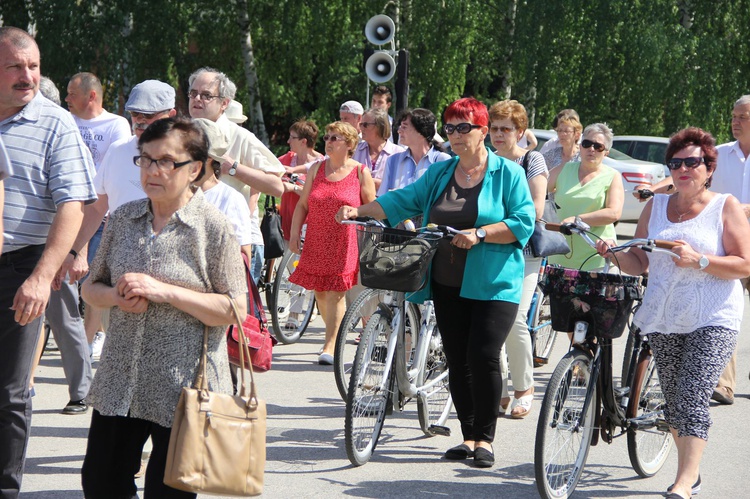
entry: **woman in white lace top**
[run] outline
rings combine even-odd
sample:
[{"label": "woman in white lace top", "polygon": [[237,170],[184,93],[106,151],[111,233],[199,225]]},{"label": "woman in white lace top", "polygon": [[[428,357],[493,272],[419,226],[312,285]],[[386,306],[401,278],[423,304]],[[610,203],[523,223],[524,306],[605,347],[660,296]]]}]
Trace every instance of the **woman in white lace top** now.
[{"label": "woman in white lace top", "polygon": [[[646,206],[637,225],[635,237],[670,240],[680,243],[673,250],[680,258],[657,253],[649,254],[635,247],[613,259],[623,271],[635,275],[649,271],[649,285],[642,305],[633,320],[649,338],[666,402],[665,418],[675,439],[678,453],[677,480],[667,489],[668,499],[689,498],[700,486],[700,461],[706,445],[710,424],[709,401],[718,380],[734,350],[743,312],[743,291],[738,279],[750,276],[750,226],[737,199],[730,195],[721,195],[710,191],[711,178],[717,166],[717,153],[712,135],[697,128],[688,128],[673,135],[667,149],[667,164],[671,170],[676,193],[656,195]],[[603,257],[608,250],[604,242],[599,242],[597,249]]]}]

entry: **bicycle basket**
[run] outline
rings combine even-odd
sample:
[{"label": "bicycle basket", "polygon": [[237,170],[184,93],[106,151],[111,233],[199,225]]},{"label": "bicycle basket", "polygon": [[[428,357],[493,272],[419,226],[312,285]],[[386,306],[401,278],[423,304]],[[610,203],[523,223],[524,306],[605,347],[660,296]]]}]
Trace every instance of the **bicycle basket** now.
[{"label": "bicycle basket", "polygon": [[555,266],[546,267],[540,283],[543,292],[550,297],[552,328],[558,331],[573,331],[575,322],[581,320],[588,321],[590,325],[589,334],[612,339],[620,337],[624,332],[634,300],[640,300],[642,296],[641,277],[583,271]]},{"label": "bicycle basket", "polygon": [[362,285],[370,288],[409,292],[417,291],[425,285],[427,271],[442,234],[420,233],[390,228],[359,225],[357,229],[358,243],[360,255],[360,273]]}]

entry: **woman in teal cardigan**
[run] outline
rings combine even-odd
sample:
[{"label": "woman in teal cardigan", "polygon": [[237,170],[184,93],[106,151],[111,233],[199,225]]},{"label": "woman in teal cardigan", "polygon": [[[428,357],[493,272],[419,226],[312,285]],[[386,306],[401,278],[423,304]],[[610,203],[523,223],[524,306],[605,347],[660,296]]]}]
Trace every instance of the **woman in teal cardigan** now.
[{"label": "woman in teal cardigan", "polygon": [[338,221],[363,216],[386,219],[393,225],[420,214],[424,216],[424,222],[447,225],[466,232],[440,242],[431,266],[429,279],[425,288],[411,296],[412,301],[433,300],[449,368],[450,390],[463,433],[463,443],[445,452],[446,459],[473,459],[477,467],[490,467],[495,463],[492,448],[502,388],[499,366],[499,353],[514,321],[520,299],[524,268],[522,249],[533,232],[535,211],[523,170],[519,165],[490,153],[484,144],[489,118],[486,106],[473,98],[465,98],[452,103],[444,113],[444,129],[458,157],[432,165],[423,176],[411,185],[387,193],[375,201],[356,208],[347,206],[341,208],[336,217]]}]

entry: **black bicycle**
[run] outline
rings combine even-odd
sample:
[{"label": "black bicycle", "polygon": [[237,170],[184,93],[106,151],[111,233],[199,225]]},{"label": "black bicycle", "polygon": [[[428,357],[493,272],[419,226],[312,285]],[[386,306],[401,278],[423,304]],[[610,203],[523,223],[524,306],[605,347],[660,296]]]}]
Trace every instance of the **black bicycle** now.
[{"label": "black bicycle", "polygon": [[[574,336],[571,350],[559,362],[549,382],[541,408],[536,433],[534,466],[538,490],[542,498],[564,498],[570,496],[579,482],[591,446],[597,444],[600,437],[609,443],[618,436],[626,435],[631,465],[640,477],[651,477],[662,468],[672,447],[672,439],[662,415],[665,403],[649,344],[640,334],[633,334],[629,370],[619,387],[615,385],[612,363],[613,354],[612,340],[622,335],[627,325],[633,306],[641,300],[643,291],[641,277],[585,271],[547,266],[541,285],[550,299],[553,330],[569,331],[574,323]],[[614,254],[630,247],[639,247],[647,251],[673,253],[667,249],[675,246],[672,242],[636,239],[611,249]],[[578,221],[573,224],[548,224],[546,228],[569,234],[578,234],[593,246],[586,224]]]}]

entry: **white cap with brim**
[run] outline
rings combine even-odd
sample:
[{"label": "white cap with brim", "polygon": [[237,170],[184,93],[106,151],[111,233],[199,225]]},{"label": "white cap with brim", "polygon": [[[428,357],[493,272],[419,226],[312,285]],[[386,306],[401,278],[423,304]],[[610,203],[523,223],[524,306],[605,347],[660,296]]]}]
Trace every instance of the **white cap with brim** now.
[{"label": "white cap with brim", "polygon": [[174,109],[175,105],[175,93],[174,88],[170,85],[157,80],[146,80],[136,85],[132,90],[125,106],[125,111],[145,113],[154,113]]},{"label": "white cap with brim", "polygon": [[217,123],[207,119],[201,118],[197,118],[192,121],[203,129],[207,136],[209,141],[209,149],[208,153],[211,158],[219,162],[223,161],[223,155],[229,150],[229,141]]},{"label": "white cap with brim", "polygon": [[351,113],[357,115],[364,115],[364,108],[359,102],[351,100],[352,101],[347,101],[340,106],[340,112],[346,112]]},{"label": "white cap with brim", "polygon": [[231,100],[229,104],[225,111],[226,117],[231,121],[235,123],[240,124],[244,123],[249,118],[243,114],[243,107],[241,103],[235,100]]}]

